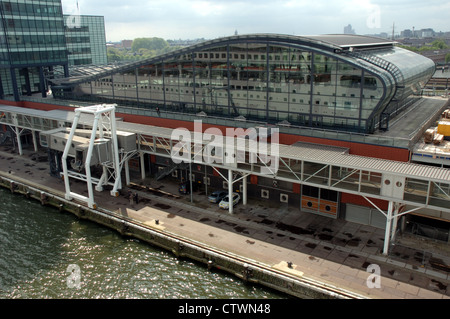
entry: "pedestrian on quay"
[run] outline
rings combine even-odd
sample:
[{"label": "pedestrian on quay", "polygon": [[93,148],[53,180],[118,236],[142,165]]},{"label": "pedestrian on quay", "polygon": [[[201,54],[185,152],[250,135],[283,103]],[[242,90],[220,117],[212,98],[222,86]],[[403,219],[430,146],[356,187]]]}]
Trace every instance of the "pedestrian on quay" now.
[{"label": "pedestrian on quay", "polygon": [[133,195],[131,191],[128,192],[128,197],[130,204],[133,204]]}]

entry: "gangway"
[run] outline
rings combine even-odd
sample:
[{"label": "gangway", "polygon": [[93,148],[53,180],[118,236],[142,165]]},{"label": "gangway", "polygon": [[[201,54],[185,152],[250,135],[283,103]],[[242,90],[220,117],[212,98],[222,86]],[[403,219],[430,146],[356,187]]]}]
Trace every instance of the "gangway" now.
[{"label": "gangway", "polygon": [[[105,185],[110,177],[114,180],[114,185],[110,195],[118,196],[118,189],[121,188],[121,178],[119,162],[119,151],[117,139],[115,111],[115,105],[96,105],[88,107],[82,107],[75,109],[75,117],[67,140],[62,158],[63,173],[66,193],[65,197],[69,200],[75,198],[85,201],[90,208],[95,208],[93,189],[93,183],[91,173],[91,163],[93,150],[95,145],[108,145],[107,142],[111,142],[112,150],[106,150],[105,155],[113,155],[104,159],[99,159],[103,169],[103,173],[100,179],[97,183],[97,189],[102,191],[102,186]],[[77,127],[79,119],[82,113],[93,114],[94,118],[90,140],[84,166],[88,193],[88,197],[72,192],[71,190],[69,178],[75,176],[68,170],[67,159]],[[78,174],[77,178],[81,178]],[[99,136],[97,139],[97,132]]]}]

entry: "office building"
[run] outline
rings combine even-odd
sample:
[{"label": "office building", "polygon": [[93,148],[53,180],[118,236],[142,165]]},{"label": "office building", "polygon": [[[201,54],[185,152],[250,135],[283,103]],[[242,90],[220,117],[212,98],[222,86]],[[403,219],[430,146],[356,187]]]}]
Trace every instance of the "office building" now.
[{"label": "office building", "polygon": [[43,1],[24,1],[18,0],[6,1],[0,0],[0,7],[0,97],[13,97],[15,101],[21,100],[21,96],[28,96],[40,92],[42,96],[46,97],[49,90],[48,80],[57,74],[69,75],[69,67],[82,64],[92,64],[101,65],[107,63],[105,30],[103,17],[91,16],[63,16],[61,0]]},{"label": "office building", "polygon": [[92,64],[97,65],[103,65],[107,64],[106,38],[105,31],[104,17],[100,16],[88,16],[82,15],[78,16],[68,15],[64,15],[65,26],[69,65],[71,66]]},{"label": "office building", "polygon": [[52,71],[53,67],[60,66],[65,70],[65,74],[68,75],[68,67],[67,52],[61,1],[57,0],[39,1],[23,1],[15,0],[5,1],[1,0],[0,5],[1,22],[0,27],[0,96],[12,95],[16,101],[20,100],[20,95],[30,95],[35,92],[41,92],[44,97],[47,90],[45,74]]}]

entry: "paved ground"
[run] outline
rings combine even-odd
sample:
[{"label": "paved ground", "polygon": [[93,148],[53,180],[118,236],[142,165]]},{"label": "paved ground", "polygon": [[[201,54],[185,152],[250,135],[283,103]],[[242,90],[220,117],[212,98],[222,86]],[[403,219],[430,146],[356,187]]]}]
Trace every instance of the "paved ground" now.
[{"label": "paved ground", "polygon": [[445,69],[443,73],[441,68],[438,67],[435,73],[434,72],[433,78],[450,78],[450,71],[449,69]]},{"label": "paved ground", "polygon": [[[127,192],[116,198],[111,197],[107,191],[95,194],[96,202],[101,206],[121,213],[153,225],[157,218],[160,222],[158,226],[170,231],[239,255],[245,256],[270,266],[278,268],[286,262],[293,262],[293,270],[306,277],[358,293],[373,298],[431,298],[435,299],[450,298],[450,251],[448,243],[441,244],[423,239],[404,236],[396,241],[389,256],[380,255],[383,245],[384,231],[373,227],[329,218],[302,212],[298,208],[276,205],[272,203],[250,200],[247,206],[238,204],[233,215],[207,202],[204,193],[198,192],[194,194],[194,202],[190,203],[190,196],[178,196],[177,185],[166,180],[158,182],[152,179],[146,179],[142,184],[159,191],[137,190],[140,198],[139,204],[130,203],[126,196]],[[30,151],[21,157],[11,150],[3,147],[0,151],[0,164],[3,171],[47,186],[55,190],[64,191],[64,185],[61,180],[49,176],[47,162],[40,163],[30,160]],[[381,273],[380,288],[368,288],[367,280],[371,274],[367,272],[367,267],[372,264],[379,265]],[[74,189],[79,187],[79,192],[86,187],[80,182],[73,182]],[[139,179],[133,178],[134,183],[142,183]]]},{"label": "paved ground", "polygon": [[421,114],[426,114],[430,117],[435,114],[438,116],[440,115],[439,109],[440,111],[449,100],[439,96],[437,97],[423,97],[419,99],[410,107],[404,112],[390,120],[389,125],[389,130],[382,132],[376,132],[375,135],[392,137],[410,139],[414,137],[414,132],[423,127],[426,120]]}]

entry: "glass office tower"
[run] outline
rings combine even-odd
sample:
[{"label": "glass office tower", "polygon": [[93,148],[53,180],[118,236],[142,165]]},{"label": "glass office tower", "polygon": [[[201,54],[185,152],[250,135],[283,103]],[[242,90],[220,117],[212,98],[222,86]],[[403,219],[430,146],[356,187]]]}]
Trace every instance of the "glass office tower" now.
[{"label": "glass office tower", "polygon": [[54,67],[60,66],[65,70],[64,74],[68,75],[68,61],[61,1],[57,0],[36,1],[14,0],[5,1],[0,0],[0,13],[1,17],[0,32],[0,99],[7,95],[13,95],[16,101],[20,101],[20,95],[30,95],[36,92],[41,92],[42,96],[46,96],[47,86],[45,78],[45,74],[51,73]]},{"label": "glass office tower", "polygon": [[95,64],[96,65],[103,65],[107,64],[106,40],[104,18],[103,16],[86,16],[82,15],[78,16],[68,15],[64,15],[66,38],[68,53],[69,65],[71,66]]}]

